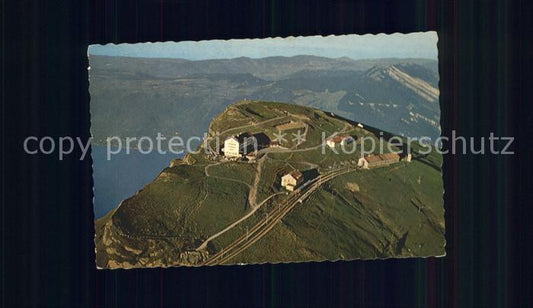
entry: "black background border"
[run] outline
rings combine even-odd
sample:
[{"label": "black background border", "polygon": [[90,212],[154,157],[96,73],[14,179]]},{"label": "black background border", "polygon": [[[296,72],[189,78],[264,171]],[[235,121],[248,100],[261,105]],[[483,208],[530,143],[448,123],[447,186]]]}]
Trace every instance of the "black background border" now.
[{"label": "black background border", "polygon": [[[168,305],[297,306],[508,306],[533,302],[525,279],[531,268],[523,247],[531,243],[530,218],[531,183],[527,171],[531,164],[526,159],[532,144],[527,135],[533,123],[527,96],[531,46],[526,30],[518,24],[532,15],[520,2],[501,1],[475,5],[464,1],[269,1],[145,0],[113,1],[96,0],[59,3],[52,1],[2,1],[2,304],[6,306],[164,306]],[[491,131],[500,136],[514,136],[514,156],[445,156],[444,169],[447,249],[447,257],[441,258],[213,267],[101,271],[94,268],[91,159],[77,160],[81,153],[77,151],[62,162],[54,156],[28,155],[23,152],[22,142],[26,136],[89,136],[90,119],[87,71],[87,44],[121,42],[171,41],[311,35],[411,32],[438,30],[442,134],[450,137],[452,128],[463,136],[487,137]]]}]

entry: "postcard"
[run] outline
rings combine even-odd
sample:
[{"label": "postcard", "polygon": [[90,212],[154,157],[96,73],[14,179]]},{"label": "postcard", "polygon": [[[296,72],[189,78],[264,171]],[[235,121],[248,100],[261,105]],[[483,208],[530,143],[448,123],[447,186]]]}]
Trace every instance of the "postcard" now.
[{"label": "postcard", "polygon": [[442,170],[442,155],[439,151],[440,119],[437,32],[424,33],[324,36],[97,45],[89,46],[89,69],[95,224],[96,267],[104,269],[185,266],[197,266],[427,257],[445,255],[445,231]]}]

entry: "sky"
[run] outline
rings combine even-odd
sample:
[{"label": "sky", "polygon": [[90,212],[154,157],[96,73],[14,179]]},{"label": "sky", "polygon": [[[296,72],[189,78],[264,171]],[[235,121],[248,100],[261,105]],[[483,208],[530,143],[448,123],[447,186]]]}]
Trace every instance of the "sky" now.
[{"label": "sky", "polygon": [[437,44],[438,39],[436,31],[405,34],[398,33],[392,34],[379,34],[327,36],[318,36],[254,39],[212,40],[194,42],[190,41],[125,44],[89,45],[88,55],[100,55],[157,58],[180,58],[189,60],[228,59],[240,57],[261,58],[272,56],[284,56],[289,57],[299,55],[312,55],[332,58],[347,57],[354,59],[393,58],[422,58],[437,59],[438,55]]}]

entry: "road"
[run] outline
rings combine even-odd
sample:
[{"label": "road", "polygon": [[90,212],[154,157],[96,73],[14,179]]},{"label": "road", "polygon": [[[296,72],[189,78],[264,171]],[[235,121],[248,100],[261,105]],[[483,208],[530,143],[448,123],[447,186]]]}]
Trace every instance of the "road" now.
[{"label": "road", "polygon": [[[209,167],[221,164],[220,162],[208,165],[204,170],[207,177],[211,176],[217,178],[242,183],[250,188],[248,196],[248,200],[251,210],[245,215],[229,225],[227,227],[206,239],[196,250],[202,250],[206,248],[208,243],[231,229],[251,216],[266,202],[273,197],[283,193],[277,193],[269,196],[258,205],[256,201],[257,188],[261,177],[262,166],[264,161],[270,152],[301,152],[313,150],[320,148],[324,144],[320,144],[312,147],[301,149],[277,149],[265,148],[257,153],[265,153],[262,157],[258,159],[258,163],[256,169],[256,175],[252,185],[239,180],[210,175],[208,171]],[[304,199],[321,184],[324,179],[329,180],[332,173],[336,174],[337,171],[316,178],[310,185],[306,187],[306,190],[301,192]],[[277,211],[283,214],[279,220],[293,208],[299,200],[303,201],[302,197],[292,200],[294,193],[284,201],[284,205],[289,205],[293,202],[292,206],[284,207],[287,211],[283,212],[280,204]],[[284,118],[283,116],[282,116],[249,125],[229,129],[223,132],[223,133],[259,125]],[[341,131],[333,134],[331,137],[348,130],[351,127],[347,123]],[[252,228],[253,232],[260,230],[260,223]],[[266,218],[265,225],[268,222],[269,218]],[[249,230],[247,237],[252,234]],[[307,134],[308,125],[304,134]],[[210,139],[207,144],[210,148]],[[271,214],[277,215],[274,210]],[[275,219],[272,228],[276,224]],[[262,233],[258,233],[260,238]],[[258,234],[254,234],[254,238]],[[253,244],[253,242],[248,244]]]},{"label": "road", "polygon": [[252,245],[264,236],[280,222],[297,204],[301,203],[324,183],[338,176],[346,173],[355,171],[357,169],[347,168],[346,169],[336,170],[320,176],[311,181],[306,187],[302,188],[299,193],[295,192],[289,195],[290,196],[278,206],[271,210],[266,217],[262,219],[244,235],[222,249],[207,260],[201,265],[213,265],[222,264],[230,260]]},{"label": "road", "polygon": [[255,207],[252,207],[250,211],[245,215],[225,228],[219,232],[213,235],[204,241],[196,250],[202,250],[206,248],[208,243],[221,235],[234,227],[251,216],[265,203],[275,196],[283,194],[287,194],[284,192],[280,192],[278,193],[272,194]]},{"label": "road", "polygon": [[233,182],[241,183],[249,187],[250,190],[248,196],[248,200],[251,210],[245,215],[229,225],[227,227],[206,239],[196,250],[202,250],[206,248],[208,243],[219,236],[228,231],[237,225],[251,216],[265,203],[275,196],[282,194],[287,194],[284,192],[274,193],[266,198],[258,204],[256,198],[258,185],[261,175],[263,163],[266,158],[266,155],[260,159],[258,164],[257,164],[255,177],[252,185],[242,181],[234,179],[223,177],[218,176],[210,175],[208,169],[213,166],[221,164],[220,162],[218,163],[208,165],[204,168],[204,172],[207,177],[212,177],[224,180],[235,181]]},{"label": "road", "polygon": [[[241,130],[247,129],[270,122],[283,119],[283,118],[287,118],[287,116],[279,116],[274,118],[273,118],[263,121],[251,124],[231,128],[218,133],[219,136],[225,135],[229,132],[234,131],[240,133],[243,131]],[[212,153],[219,153],[211,148],[211,142],[216,139],[214,137],[210,137],[208,136],[205,141],[204,141],[208,148],[207,150]]]},{"label": "road", "polygon": [[204,172],[205,176],[208,177],[216,178],[218,179],[230,181],[238,183],[245,185],[249,188],[252,189],[252,187],[250,184],[240,180],[230,178],[219,176],[209,174],[209,172],[208,170],[210,167],[222,164],[221,162],[218,163],[210,164],[206,166],[205,165]]}]

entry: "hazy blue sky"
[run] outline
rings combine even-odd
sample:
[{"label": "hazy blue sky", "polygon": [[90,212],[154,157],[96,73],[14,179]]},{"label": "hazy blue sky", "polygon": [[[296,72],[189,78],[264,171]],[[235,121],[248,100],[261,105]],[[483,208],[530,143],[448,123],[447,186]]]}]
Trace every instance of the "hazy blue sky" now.
[{"label": "hazy blue sky", "polygon": [[91,45],[88,52],[91,55],[102,55],[159,58],[182,58],[192,60],[231,58],[241,57],[260,58],[271,56],[313,55],[334,58],[346,56],[355,59],[382,58],[424,58],[437,59],[438,54],[437,47],[438,36],[434,31],[405,34],[397,33],[389,35],[383,34],[373,35],[369,34],[365,35],[318,36],[256,39],[220,40],[152,43]]}]

